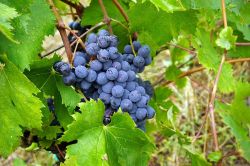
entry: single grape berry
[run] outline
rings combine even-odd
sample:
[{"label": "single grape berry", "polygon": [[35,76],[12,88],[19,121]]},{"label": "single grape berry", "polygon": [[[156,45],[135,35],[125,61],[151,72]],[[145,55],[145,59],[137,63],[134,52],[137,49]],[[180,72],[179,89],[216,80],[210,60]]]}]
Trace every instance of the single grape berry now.
[{"label": "single grape berry", "polygon": [[70,66],[68,63],[64,63],[60,66],[59,70],[59,74],[60,73],[64,76],[70,75],[71,71]]},{"label": "single grape berry", "polygon": [[132,47],[130,45],[126,45],[124,48],[124,53],[127,54],[133,54]]},{"label": "single grape berry", "polygon": [[121,66],[122,66],[122,70],[127,71],[129,71],[131,67],[129,63],[126,61],[122,61]]},{"label": "single grape berry", "polygon": [[112,67],[116,68],[117,70],[121,70],[122,66],[120,62],[116,62],[116,61],[112,63]]},{"label": "single grape berry", "polygon": [[84,66],[77,66],[75,69],[75,75],[79,78],[85,78],[88,74],[88,69]]},{"label": "single grape berry", "polygon": [[140,101],[142,96],[141,96],[140,92],[139,92],[136,90],[135,90],[131,92],[130,91],[129,98],[132,102],[136,102]]},{"label": "single grape berry", "polygon": [[145,62],[144,58],[140,56],[136,56],[133,61],[133,64],[137,67],[143,67],[145,63]]},{"label": "single grape berry", "polygon": [[55,62],[53,66],[54,70],[58,72],[59,72],[60,67],[66,62],[59,61],[57,62]]},{"label": "single grape berry", "polygon": [[109,36],[110,35],[108,31],[103,29],[98,32],[98,36]]},{"label": "single grape berry", "polygon": [[128,99],[123,99],[121,102],[121,107],[122,111],[127,112],[130,110],[132,110],[133,106],[133,103]]},{"label": "single grape berry", "polygon": [[99,51],[97,55],[97,59],[101,62],[107,62],[109,59],[109,53],[106,49],[103,49],[99,50]]},{"label": "single grape berry", "polygon": [[122,97],[124,92],[124,88],[123,87],[119,85],[115,85],[112,89],[112,96],[117,97],[117,98]]},{"label": "single grape berry", "polygon": [[120,70],[118,74],[117,81],[122,83],[127,81],[128,80],[128,76],[127,72],[126,72],[122,70]]},{"label": "single grape berry", "polygon": [[127,83],[125,82],[121,82],[115,81],[115,85],[119,85],[123,87],[124,88],[125,88]]},{"label": "single grape berry", "polygon": [[107,36],[100,36],[97,38],[97,42],[99,47],[104,49],[105,48],[109,47],[110,43],[110,38]]},{"label": "single grape berry", "polygon": [[141,101],[140,99],[136,104],[138,108],[139,107],[143,108],[147,106],[148,102],[148,101],[147,97],[143,96],[141,97]]},{"label": "single grape berry", "polygon": [[144,57],[145,58],[150,55],[150,48],[146,45],[142,46],[138,51],[138,56]]},{"label": "single grape berry", "polygon": [[138,91],[142,94],[140,95],[146,95],[146,93],[145,88],[141,86],[137,86],[136,89]]},{"label": "single grape berry", "polygon": [[135,51],[137,52],[141,47],[141,45],[139,41],[133,41],[133,43],[132,43]]},{"label": "single grape berry", "polygon": [[99,85],[103,85],[107,83],[108,81],[107,76],[106,78],[106,73],[104,72],[100,72],[97,77],[96,81]]},{"label": "single grape berry", "polygon": [[132,64],[130,70],[135,71],[133,72],[137,73],[139,72],[139,68]]},{"label": "single grape berry", "polygon": [[97,54],[100,49],[99,46],[95,43],[91,43],[87,45],[86,48],[85,47],[87,53],[92,56],[94,55],[98,55]]},{"label": "single grape berry", "polygon": [[124,54],[126,55],[126,59],[125,59],[128,63],[132,64],[130,63],[133,63],[134,55],[132,54]]},{"label": "single grape berry", "polygon": [[110,103],[111,95],[108,93],[102,92],[99,97],[103,102],[105,104],[109,104]]},{"label": "single grape berry", "polygon": [[129,98],[129,94],[130,92],[126,89],[124,89],[124,93],[123,94],[122,99],[128,99]]},{"label": "single grape berry", "polygon": [[74,73],[72,72],[70,72],[70,74],[66,76],[63,76],[63,80],[64,84],[70,86],[68,85],[73,85],[76,81],[76,77]]},{"label": "single grape berry", "polygon": [[115,59],[119,56],[118,49],[115,47],[110,47],[107,49],[110,55],[110,59]]},{"label": "single grape berry", "polygon": [[109,69],[112,65],[112,61],[111,60],[107,60],[109,61],[103,63],[103,70],[105,71]]},{"label": "single grape berry", "polygon": [[145,64],[146,66],[152,63],[152,59],[151,56],[149,56],[145,58]]},{"label": "single grape berry", "polygon": [[128,71],[127,72],[128,76],[128,80],[126,81],[134,81],[136,77],[136,75],[134,71],[130,70]]},{"label": "single grape berry", "polygon": [[152,107],[148,106],[147,107],[147,117],[148,119],[152,119],[154,117],[155,113],[155,111]]},{"label": "single grape berry", "polygon": [[90,62],[90,68],[93,70],[98,71],[102,70],[103,66],[103,65],[100,61],[96,60],[94,60]]},{"label": "single grape berry", "polygon": [[131,82],[127,82],[127,84],[125,88],[126,89],[129,91],[132,91],[136,89],[136,82],[132,81]]},{"label": "single grape berry", "polygon": [[113,80],[117,79],[118,75],[118,70],[115,68],[112,67],[110,68],[106,71],[106,76],[109,80]]},{"label": "single grape berry", "polygon": [[111,93],[113,86],[114,88],[114,83],[110,81],[109,82],[102,86],[102,91],[106,93]]},{"label": "single grape berry", "polygon": [[96,43],[97,42],[97,38],[96,34],[92,33],[90,33],[87,38],[87,43]]},{"label": "single grape berry", "polygon": [[86,78],[85,77],[86,81],[90,82],[94,82],[96,80],[97,76],[97,74],[94,70],[90,69],[89,69],[87,77]]},{"label": "single grape berry", "polygon": [[117,47],[119,41],[118,40],[117,36],[113,35],[111,35],[110,38],[110,46],[115,47]]},{"label": "single grape berry", "polygon": [[146,118],[147,114],[147,110],[144,108],[138,108],[136,112],[136,118],[139,120],[144,120]]},{"label": "single grape berry", "polygon": [[91,83],[87,81],[83,80],[80,85],[80,88],[83,90],[87,90],[91,87]]},{"label": "single grape berry", "polygon": [[110,100],[111,106],[113,109],[118,109],[120,105],[121,101],[121,98],[117,98],[113,96],[112,96]]}]

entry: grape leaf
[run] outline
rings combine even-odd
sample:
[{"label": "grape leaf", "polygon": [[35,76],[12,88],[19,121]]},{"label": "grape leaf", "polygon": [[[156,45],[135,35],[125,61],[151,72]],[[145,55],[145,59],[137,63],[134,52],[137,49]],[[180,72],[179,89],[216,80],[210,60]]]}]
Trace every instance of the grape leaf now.
[{"label": "grape leaf", "polygon": [[[96,102],[93,100],[87,102],[80,105],[82,112],[81,114],[79,113],[74,114],[74,122],[68,126],[70,127],[65,133],[61,139],[61,141],[71,141],[77,139],[77,143],[67,147],[66,163],[73,158],[75,158],[77,163],[76,165],[93,165],[94,162],[96,166],[97,165],[112,165],[116,166],[121,165],[146,165],[149,159],[149,155],[151,154],[154,149],[154,147],[147,137],[144,132],[136,128],[134,123],[128,114],[124,114],[120,112],[116,113],[112,116],[112,121],[108,126],[103,126],[102,121],[103,116],[104,112],[104,105],[100,100]],[[79,151],[79,149],[84,149],[83,151]]]},{"label": "grape leaf", "polygon": [[[196,11],[190,11],[192,10],[184,11],[177,11],[173,13],[168,13],[162,10],[157,10],[154,5],[149,2],[144,2],[146,3],[138,3],[131,7],[128,13],[130,20],[130,28],[132,32],[137,32],[140,34],[139,35],[150,34],[151,39],[155,39],[154,40],[152,47],[150,43],[148,43],[153,49],[156,44],[160,46],[171,40],[174,37],[176,37],[183,33],[191,34],[195,32],[195,27],[197,20],[198,19],[194,16],[196,15]],[[142,39],[148,39],[148,37],[139,37]],[[142,17],[137,17],[139,16],[144,16]],[[184,20],[189,20],[187,21],[182,21]],[[143,43],[146,41],[142,41]]]},{"label": "grape leaf", "polygon": [[13,33],[11,32],[13,29],[13,27],[11,25],[11,20],[18,16],[18,14],[14,8],[11,8],[6,5],[5,5],[1,3],[0,4],[0,32],[2,32],[7,38],[13,42],[18,43],[15,39],[14,40]]},{"label": "grape leaf", "polygon": [[[90,6],[86,8],[85,7],[83,18],[81,24],[84,25],[94,25],[103,20],[103,14],[100,6],[97,0],[93,0],[95,1],[91,1]],[[124,21],[123,17],[112,1],[103,1],[105,7],[108,13],[109,17],[117,20]],[[125,11],[127,10],[127,7],[121,3],[120,3]]]},{"label": "grape leaf", "polygon": [[[13,24],[14,30],[14,38],[20,42],[20,44],[14,43],[8,40],[6,40],[0,35],[0,41],[4,41],[0,48],[0,52],[4,52],[7,53],[9,59],[15,64],[22,70],[29,69],[29,65],[38,58],[38,54],[42,49],[41,45],[45,35],[53,34],[54,30],[54,17],[48,5],[45,0],[36,0],[32,1],[28,0],[23,0],[17,3],[17,2],[12,0],[6,2],[9,6],[17,9],[18,11],[21,10],[20,15]],[[20,9],[20,5],[24,6],[24,9]]]},{"label": "grape leaf", "polygon": [[[200,63],[204,66],[209,69],[211,69],[216,72],[217,72],[220,64],[221,58],[221,56],[219,55],[214,47],[213,43],[211,43],[210,38],[210,34],[204,30],[200,29],[198,29],[196,33],[197,38],[198,42],[197,43],[199,44],[194,44],[194,47],[197,49],[198,53],[198,58]],[[233,91],[235,84],[235,80],[233,76],[233,72],[232,67],[229,63],[225,63],[223,66],[218,85],[219,90],[220,90],[224,93],[228,93],[232,91]]]},{"label": "grape leaf", "polygon": [[43,105],[41,101],[33,95],[38,93],[39,91],[17,68],[16,66],[9,61],[2,55],[0,57],[5,60],[5,64],[1,64],[0,73],[0,111],[0,132],[5,134],[1,134],[0,139],[0,155],[6,156],[14,150],[18,146],[19,142],[19,138],[22,134],[21,127],[32,129],[34,128],[41,129],[41,121],[42,115],[40,110]]},{"label": "grape leaf", "polygon": [[211,166],[211,164],[207,162],[205,158],[200,154],[198,152],[194,152],[192,149],[194,148],[187,146],[185,147],[184,148],[188,154],[191,160],[191,165],[194,166]]},{"label": "grape leaf", "polygon": [[227,50],[229,50],[233,48],[235,48],[235,44],[237,37],[233,35],[233,29],[231,27],[227,27],[223,29],[222,30],[219,34],[219,38],[216,41],[216,43],[218,46]]},{"label": "grape leaf", "polygon": [[173,11],[180,11],[185,10],[185,9],[182,4],[181,1],[171,0],[150,0],[151,4],[152,2],[156,7],[161,9],[167,12],[173,13]]}]

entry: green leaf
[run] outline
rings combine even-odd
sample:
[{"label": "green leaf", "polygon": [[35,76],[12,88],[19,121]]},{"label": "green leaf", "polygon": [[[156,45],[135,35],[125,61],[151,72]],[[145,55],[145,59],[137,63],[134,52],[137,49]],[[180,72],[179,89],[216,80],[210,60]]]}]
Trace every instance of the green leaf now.
[{"label": "green leaf", "polygon": [[[191,34],[195,32],[195,27],[197,20],[196,16],[196,11],[177,11],[173,13],[167,13],[162,10],[157,10],[154,5],[149,2],[143,3],[138,3],[133,6],[128,12],[130,20],[130,28],[132,32],[138,32],[141,39],[145,39],[149,40],[149,34],[151,39],[155,40],[154,41],[152,46],[151,43],[147,43],[151,47],[155,49],[159,49],[154,47],[157,45],[160,46],[171,40],[174,37],[176,37],[183,33],[186,34]],[[144,38],[143,35],[148,35]],[[187,20],[189,21],[182,21]],[[146,41],[141,41],[144,42]]]},{"label": "green leaf", "polygon": [[247,103],[248,98],[250,95],[250,84],[248,83],[243,83],[239,82],[236,87],[235,90],[236,90],[234,99],[231,106],[220,103],[216,105],[216,109],[217,109],[225,124],[229,126],[231,129],[232,134],[234,135],[239,146],[241,152],[246,160],[250,161],[250,147],[249,128],[250,107]]},{"label": "green leaf", "polygon": [[217,46],[218,46],[227,50],[229,50],[233,48],[235,48],[235,43],[237,38],[238,37],[233,35],[233,29],[231,27],[227,27],[223,29],[222,30],[219,34],[219,38],[216,41]]},{"label": "green leaf", "polygon": [[216,151],[208,154],[208,159],[213,162],[217,162],[221,159],[222,155],[223,154],[219,151]]},{"label": "green leaf", "polygon": [[[93,100],[89,101],[80,105],[82,113],[76,113],[74,116],[74,121],[70,126],[61,139],[62,141],[66,141],[68,142],[77,139],[77,143],[67,147],[66,164],[70,160],[76,159],[76,165],[93,165],[94,162],[96,166],[101,165],[112,165],[116,166],[121,165],[146,165],[149,159],[150,155],[154,149],[154,147],[145,134],[145,133],[135,127],[134,121],[130,118],[128,114],[125,114],[119,111],[112,116],[112,121],[108,126],[103,126],[102,122],[104,111],[104,105],[100,100],[96,102]],[[85,149],[81,151],[78,149]],[[69,163],[68,165],[73,165]]]},{"label": "green leaf", "polygon": [[58,90],[60,93],[62,99],[62,103],[66,105],[64,106],[67,106],[69,111],[72,112],[73,112],[74,109],[81,100],[81,98],[82,98],[80,94],[76,92],[73,88],[69,86],[65,86],[65,84],[63,82],[61,77],[56,77],[56,85],[58,89]]},{"label": "green leaf", "polygon": [[178,77],[181,73],[180,69],[175,66],[176,65],[172,65],[166,69],[165,76],[166,79],[171,81],[175,81],[179,78]]},{"label": "green leaf", "polygon": [[32,129],[34,128],[41,129],[41,121],[42,115],[40,110],[43,105],[41,101],[33,95],[38,93],[39,91],[17,68],[14,64],[7,60],[4,60],[6,64],[1,64],[0,71],[0,97],[1,95],[0,104],[0,132],[5,134],[1,134],[0,139],[0,155],[6,156],[10,153],[17,147],[19,143],[19,139],[22,134],[21,127]]},{"label": "green leaf", "polygon": [[38,55],[42,50],[42,42],[45,36],[53,33],[54,31],[55,20],[53,15],[46,1],[47,0],[36,0],[32,1],[28,0],[23,0],[19,2],[13,1],[7,1],[8,6],[16,8],[20,15],[15,21],[13,24],[14,30],[14,38],[21,43],[20,44],[14,43],[10,41],[3,38],[3,36],[0,36],[0,40],[3,41],[0,48],[0,52],[3,52],[7,54],[9,59],[15,64],[22,70],[29,69],[29,65],[35,60],[38,59]]},{"label": "green leaf", "polygon": [[[83,17],[82,22],[83,25],[94,25],[102,21],[103,21],[103,14],[100,6],[97,0],[92,0],[89,7],[85,8]],[[105,7],[108,13],[109,17],[117,20],[124,21],[124,19],[118,9],[117,9],[112,1],[103,1]],[[127,8],[122,2],[121,4],[122,6],[125,11],[127,10]]]},{"label": "green leaf", "polygon": [[[202,65],[208,69],[211,69],[217,73],[221,60],[221,56],[219,55],[214,47],[214,43],[210,41],[210,34],[204,30],[202,29],[197,29],[196,35],[197,37],[197,44],[194,45],[198,52],[198,57],[199,61]],[[224,63],[220,77],[218,85],[219,90],[224,93],[228,93],[233,91],[235,86],[235,80],[233,76],[233,74],[232,65],[228,63]]]},{"label": "green leaf", "polygon": [[200,154],[199,153],[194,151],[193,149],[192,151],[192,147],[187,146],[185,147],[184,148],[188,154],[191,160],[191,165],[194,166],[211,166],[211,164],[207,162],[205,158]]},{"label": "green leaf", "polygon": [[167,12],[173,13],[173,11],[180,11],[185,10],[185,9],[182,4],[181,1],[171,0],[150,0],[151,4],[152,2],[156,7],[161,9]]},{"label": "green leaf", "polygon": [[25,161],[19,158],[15,158],[17,159],[14,159],[13,164],[13,166],[26,166],[26,163],[24,162]]},{"label": "green leaf", "polygon": [[2,32],[7,38],[13,42],[19,43],[13,38],[13,33],[11,32],[13,29],[13,27],[11,25],[11,20],[18,16],[18,14],[14,8],[10,8],[10,7],[1,3],[0,4],[0,32]]}]

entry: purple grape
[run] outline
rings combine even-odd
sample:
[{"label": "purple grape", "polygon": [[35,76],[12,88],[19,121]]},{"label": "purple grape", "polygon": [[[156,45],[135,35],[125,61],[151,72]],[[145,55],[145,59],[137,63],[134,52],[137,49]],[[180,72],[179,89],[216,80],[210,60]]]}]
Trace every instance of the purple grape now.
[{"label": "purple grape", "polygon": [[105,48],[109,47],[110,43],[110,38],[107,36],[99,36],[97,39],[98,46],[101,48]]},{"label": "purple grape", "polygon": [[130,69],[136,73],[140,72],[139,71],[139,68],[135,66],[132,64]]},{"label": "purple grape", "polygon": [[97,59],[101,62],[107,62],[109,59],[109,53],[106,49],[103,49],[99,50],[99,51],[97,55]]},{"label": "purple grape", "polygon": [[130,91],[129,98],[132,102],[136,102],[140,101],[142,97],[140,92],[139,92],[136,90],[135,90],[131,92]]},{"label": "purple grape", "polygon": [[114,83],[110,81],[109,82],[102,86],[102,91],[106,93],[111,93],[113,86],[114,88]]},{"label": "purple grape", "polygon": [[133,106],[133,103],[128,99],[123,99],[121,102],[121,107],[122,111],[127,112],[130,110],[132,110]]},{"label": "purple grape", "polygon": [[152,119],[155,115],[155,111],[152,107],[148,106],[147,107],[147,117],[148,119]]},{"label": "purple grape", "polygon": [[145,58],[150,55],[150,50],[149,46],[145,45],[141,47],[138,51],[138,56],[144,57]]},{"label": "purple grape", "polygon": [[60,72],[63,76],[67,76],[71,74],[71,72],[70,65],[68,63],[64,63],[60,66],[59,70],[59,74]]},{"label": "purple grape", "polygon": [[127,84],[125,88],[126,89],[129,91],[132,91],[136,89],[136,82],[132,81],[131,82],[127,82]]},{"label": "purple grape", "polygon": [[124,93],[123,94],[122,99],[128,99],[129,98],[129,94],[130,92],[126,89],[124,89]]},{"label": "purple grape", "polygon": [[133,54],[132,47],[130,45],[126,45],[124,48],[124,53],[127,54]]},{"label": "purple grape", "polygon": [[137,121],[136,114],[134,113],[129,115],[131,116],[131,117],[136,124]]},{"label": "purple grape", "polygon": [[143,108],[138,108],[136,112],[136,118],[139,120],[144,120],[146,118],[147,114],[147,109]]},{"label": "purple grape", "polygon": [[145,66],[146,66],[152,63],[152,59],[150,55],[149,57],[146,57],[145,60]]},{"label": "purple grape", "polygon": [[94,82],[96,80],[97,76],[97,74],[94,70],[90,69],[89,69],[87,77],[86,78],[85,77],[86,81],[90,82]]},{"label": "purple grape", "polygon": [[119,41],[118,40],[117,36],[113,35],[111,35],[110,38],[110,46],[117,47]]},{"label": "purple grape", "polygon": [[119,98],[123,96],[124,90],[124,88],[123,87],[119,85],[115,85],[112,89],[112,96]]},{"label": "purple grape", "polygon": [[102,92],[99,97],[103,102],[105,104],[109,104],[110,102],[111,95],[108,93],[106,93]]},{"label": "purple grape", "polygon": [[137,52],[141,47],[141,45],[139,41],[133,41],[133,46],[135,51]]},{"label": "purple grape", "polygon": [[77,66],[75,69],[75,74],[78,78],[82,78],[81,79],[86,77],[88,74],[88,69],[84,66]]},{"label": "purple grape", "polygon": [[87,81],[83,80],[80,85],[81,89],[83,90],[87,90],[91,87],[91,83]]},{"label": "purple grape", "polygon": [[96,43],[97,42],[97,38],[96,34],[92,33],[90,33],[87,38],[87,42],[90,43]]},{"label": "purple grape", "polygon": [[115,47],[110,47],[106,50],[108,50],[110,57],[110,59],[115,59],[119,56],[118,49]]},{"label": "purple grape", "polygon": [[60,68],[65,62],[59,61],[57,62],[55,62],[53,66],[54,70],[58,72],[61,71],[59,70]]},{"label": "purple grape", "polygon": [[133,64],[137,67],[143,67],[145,63],[145,62],[144,58],[140,56],[136,56],[133,61]]},{"label": "purple grape", "polygon": [[108,61],[103,63],[103,70],[105,71],[109,69],[112,65],[112,61],[110,60]]},{"label": "purple grape", "polygon": [[144,71],[145,67],[146,66],[143,66],[138,68],[139,69],[138,73],[140,73]]},{"label": "purple grape", "polygon": [[137,107],[141,107],[142,108],[147,106],[148,101],[147,97],[143,96],[142,96],[140,101],[139,101],[136,103]]},{"label": "purple grape", "polygon": [[126,54],[126,61],[131,64],[132,62],[133,64],[134,55],[132,54]]},{"label": "purple grape", "polygon": [[129,63],[127,61],[123,61],[121,64],[122,68],[122,70],[127,71],[129,71],[131,67]]},{"label": "purple grape", "polygon": [[98,32],[98,36],[109,36],[110,35],[108,31],[103,29]]},{"label": "purple grape", "polygon": [[70,74],[66,76],[63,76],[63,80],[64,84],[70,86],[68,85],[73,85],[76,81],[76,77],[74,73],[72,72],[70,72]]},{"label": "purple grape", "polygon": [[128,76],[128,80],[126,81],[134,81],[136,77],[136,75],[134,71],[130,70],[128,71],[127,72]]},{"label": "purple grape", "polygon": [[128,76],[127,72],[126,72],[122,70],[120,70],[118,76],[117,81],[120,82],[126,82],[128,80]]},{"label": "purple grape", "polygon": [[111,106],[113,109],[118,109],[120,105],[121,101],[121,98],[117,98],[113,96],[112,96],[110,100]]},{"label": "purple grape", "polygon": [[140,95],[146,95],[146,93],[145,88],[141,86],[137,86],[136,89],[138,91],[142,94]]},{"label": "purple grape", "polygon": [[90,62],[90,68],[94,70],[94,71],[98,71],[102,70],[103,66],[103,65],[100,61],[96,60],[94,60]]},{"label": "purple grape", "polygon": [[121,83],[123,82],[119,82],[115,81],[115,85],[119,85],[123,87],[124,88],[125,88],[127,83],[125,82]]},{"label": "purple grape", "polygon": [[103,85],[107,83],[108,81],[107,76],[106,78],[106,73],[104,72],[100,72],[97,77],[96,81],[99,85]]},{"label": "purple grape", "polygon": [[97,54],[100,49],[96,43],[91,43],[86,46],[86,51],[89,55],[94,56],[92,55],[97,55]]},{"label": "purple grape", "polygon": [[106,76],[109,80],[113,80],[117,79],[118,75],[118,72],[116,68],[110,67],[112,68],[109,68],[106,72]]},{"label": "purple grape", "polygon": [[112,67],[116,68],[118,71],[121,70],[122,67],[120,62],[113,62],[112,65]]}]

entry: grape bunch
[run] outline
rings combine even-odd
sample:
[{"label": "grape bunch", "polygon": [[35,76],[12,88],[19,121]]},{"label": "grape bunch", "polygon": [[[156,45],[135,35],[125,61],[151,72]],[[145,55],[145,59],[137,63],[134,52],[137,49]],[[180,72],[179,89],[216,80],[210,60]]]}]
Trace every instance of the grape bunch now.
[{"label": "grape bunch", "polygon": [[136,74],[143,71],[145,67],[151,63],[150,48],[146,45],[142,46],[139,41],[133,41],[132,45],[125,45],[123,54],[119,53],[117,48],[118,44],[118,38],[114,35],[110,35],[108,31],[104,30],[100,30],[97,34],[92,33],[87,36],[85,43],[85,51],[77,51],[75,54],[72,68],[68,63],[60,61],[54,64],[54,70],[63,75],[63,80],[64,84],[69,86],[73,85],[75,88],[80,89],[87,98],[91,98],[95,100],[99,99],[102,100],[105,105],[106,109],[103,122],[106,126],[111,120],[110,118],[120,107],[123,112],[128,112],[131,117],[137,125],[137,127],[145,131],[145,125],[146,119],[150,119],[154,117],[155,113],[154,109],[148,105],[148,103],[153,94],[153,89],[149,81],[142,81]]}]

